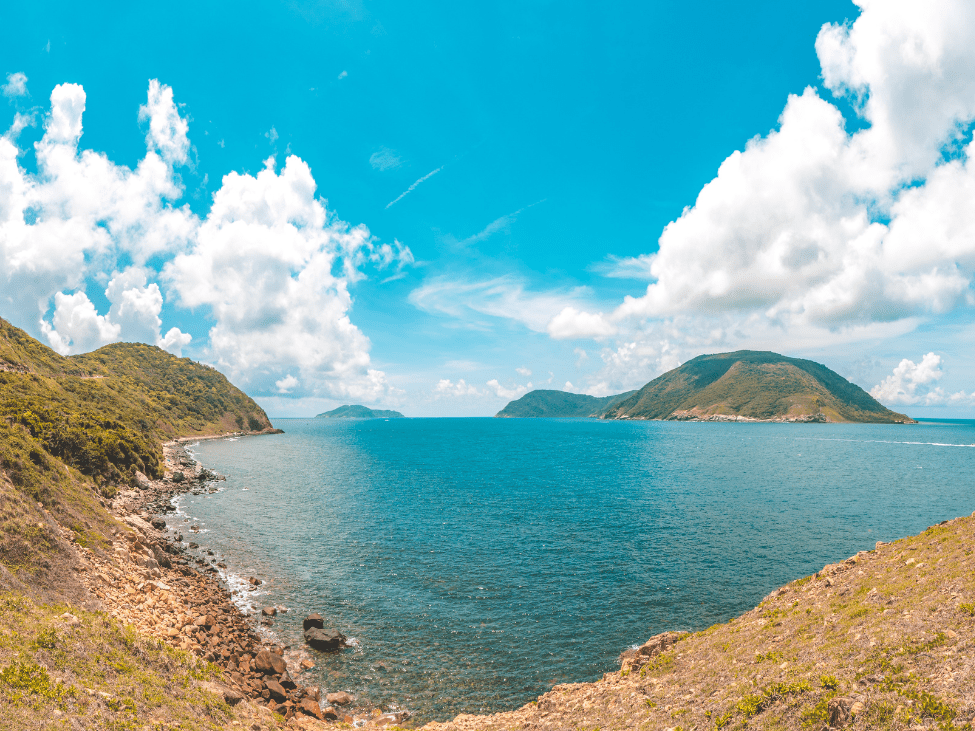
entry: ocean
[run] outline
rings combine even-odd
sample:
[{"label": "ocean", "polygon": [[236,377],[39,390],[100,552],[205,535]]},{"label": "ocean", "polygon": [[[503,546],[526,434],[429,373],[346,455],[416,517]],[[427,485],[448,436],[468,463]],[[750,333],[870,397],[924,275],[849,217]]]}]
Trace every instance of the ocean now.
[{"label": "ocean", "polygon": [[181,496],[170,522],[228,566],[224,575],[235,589],[252,574],[265,580],[259,591],[239,595],[241,606],[286,605],[271,629],[282,643],[300,645],[302,617],[315,610],[326,617],[326,625],[354,638],[353,647],[333,655],[315,654],[317,665],[306,677],[327,692],[349,690],[363,706],[407,708],[423,721],[517,708],[559,683],[590,681],[618,668],[618,653],[664,630],[700,630],[754,608],[772,589],[854,554],[975,510],[975,422],[925,422],[918,425],[871,425],[641,422],[584,420],[462,418],[367,420],[273,420],[286,434],[202,442],[189,448],[206,466],[228,476],[215,493]]}]

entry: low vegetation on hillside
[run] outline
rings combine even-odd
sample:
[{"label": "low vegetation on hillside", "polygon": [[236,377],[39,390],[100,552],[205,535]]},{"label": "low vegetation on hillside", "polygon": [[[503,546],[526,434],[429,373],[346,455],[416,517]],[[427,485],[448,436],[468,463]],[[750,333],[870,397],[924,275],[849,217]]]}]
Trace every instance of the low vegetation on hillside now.
[{"label": "low vegetation on hillside", "polygon": [[[121,484],[131,484],[137,470],[151,477],[161,476],[161,442],[174,437],[270,428],[270,423],[262,409],[214,369],[142,344],[114,344],[82,356],[64,357],[0,319],[0,586],[46,586],[56,591],[65,581],[55,557],[63,552],[56,526],[67,526],[82,545],[102,545],[115,523],[103,504]],[[25,583],[13,580],[22,573]]]},{"label": "low vegetation on hillside", "polygon": [[782,356],[772,352],[739,351],[731,353],[699,356],[653,380],[637,392],[607,410],[603,418],[654,419],[704,419],[725,416],[735,416],[763,420],[785,419],[840,422],[889,423],[912,422],[909,417],[889,410],[862,389],[823,365],[812,361]]},{"label": "low vegetation on hillside", "polygon": [[975,517],[963,517],[931,528],[918,536],[880,545],[776,590],[756,608],[728,622],[678,637],[676,644],[648,642],[645,656],[626,652],[622,670],[606,674],[600,682],[561,685],[517,711],[486,716],[461,716],[451,722],[427,725],[427,731],[486,731],[542,729],[668,729],[672,731],[766,729],[809,731],[843,728],[856,730],[971,729],[975,713],[975,677],[972,655],[975,643]]},{"label": "low vegetation on hillside", "polygon": [[634,391],[606,397],[598,397],[555,390],[538,389],[530,392],[506,405],[496,416],[504,418],[540,418],[575,418],[598,417],[623,399],[635,393]]}]

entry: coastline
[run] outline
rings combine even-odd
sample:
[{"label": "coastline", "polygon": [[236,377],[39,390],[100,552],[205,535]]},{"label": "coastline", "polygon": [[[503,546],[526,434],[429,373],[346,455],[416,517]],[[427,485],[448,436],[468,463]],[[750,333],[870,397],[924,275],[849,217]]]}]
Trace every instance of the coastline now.
[{"label": "coastline", "polygon": [[[930,571],[945,559],[941,546],[972,538],[975,516],[946,521],[918,535],[876,546],[773,591],[760,605],[718,626],[681,636],[676,644],[653,638],[637,651],[623,652],[623,670],[606,673],[600,681],[559,685],[519,709],[487,715],[462,714],[449,721],[427,723],[423,728],[433,731],[599,727],[722,728],[721,719],[777,728],[825,728],[833,710],[847,721],[829,727],[913,729],[917,724],[879,724],[871,714],[886,713],[908,719],[918,698],[942,704],[939,719],[975,720],[975,704],[966,701],[975,684],[957,680],[951,667],[975,639],[975,623],[964,608],[975,602],[975,583],[959,584],[957,573],[975,575],[975,558],[953,568],[956,573]],[[218,631],[217,648],[227,647],[226,634],[281,657],[298,685],[302,686],[297,653],[265,643],[214,576],[212,561],[192,561],[204,569],[191,568],[190,553],[182,554],[180,577],[170,583],[164,574],[155,580],[166,585],[170,596],[150,578],[134,583],[116,575],[112,578],[155,600],[153,605],[132,606],[126,586],[108,597],[118,605],[117,616],[142,631],[214,661],[224,669],[228,688],[247,697],[258,717],[277,723],[255,681],[266,686],[267,674],[241,671],[212,647],[210,627],[176,638],[167,623],[172,611],[152,608],[173,598],[230,619],[227,633]],[[200,440],[188,437],[164,445],[168,478],[150,484],[148,489],[125,491],[132,509],[122,519],[145,536],[166,537],[138,514],[146,509],[201,487],[196,479],[173,484],[171,474],[180,469],[201,473],[205,468],[187,455],[184,446]],[[365,715],[334,707],[338,722],[377,726],[397,724],[398,719]],[[329,728],[298,711],[288,717],[292,727]],[[892,657],[908,669],[898,674],[885,674],[885,657]],[[928,596],[940,595],[933,609],[919,604]],[[808,726],[808,719],[823,717],[823,726]],[[807,641],[814,630],[821,635],[811,647]],[[835,678],[837,687],[827,687],[822,678]],[[901,580],[907,579],[919,592],[906,589]],[[232,434],[206,437],[214,440],[236,436]],[[292,706],[274,704],[287,714]]]},{"label": "coastline", "polygon": [[223,681],[205,684],[205,689],[216,693],[257,728],[295,727],[312,730],[328,728],[328,720],[358,721],[340,708],[323,703],[318,687],[303,684],[302,673],[315,665],[308,651],[268,642],[254,619],[241,611],[217,570],[216,560],[204,560],[206,548],[190,542],[190,536],[183,536],[180,527],[166,524],[166,508],[174,497],[208,487],[221,477],[207,470],[187,454],[184,445],[204,440],[283,433],[275,428],[258,431],[179,438],[163,444],[165,474],[161,480],[150,480],[139,472],[136,486],[119,492],[110,503],[110,510],[129,531],[115,531],[112,554],[75,545],[81,563],[76,569],[80,581],[110,615],[141,632],[220,667]]}]

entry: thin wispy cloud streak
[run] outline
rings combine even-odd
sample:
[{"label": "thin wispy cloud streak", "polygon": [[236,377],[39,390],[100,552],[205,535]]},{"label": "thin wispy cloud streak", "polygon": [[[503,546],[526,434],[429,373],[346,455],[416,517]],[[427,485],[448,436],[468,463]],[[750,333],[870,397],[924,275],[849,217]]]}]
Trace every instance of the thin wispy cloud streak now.
[{"label": "thin wispy cloud streak", "polygon": [[546,201],[548,199],[542,199],[496,219],[490,223],[481,231],[459,242],[459,246],[467,246],[484,241],[489,238],[494,234],[506,228],[523,212]]},{"label": "thin wispy cloud streak", "polygon": [[441,166],[415,181],[409,188],[388,204],[385,208],[387,209],[401,200],[410,193],[414,191],[419,185],[433,176],[442,170],[444,166]]}]

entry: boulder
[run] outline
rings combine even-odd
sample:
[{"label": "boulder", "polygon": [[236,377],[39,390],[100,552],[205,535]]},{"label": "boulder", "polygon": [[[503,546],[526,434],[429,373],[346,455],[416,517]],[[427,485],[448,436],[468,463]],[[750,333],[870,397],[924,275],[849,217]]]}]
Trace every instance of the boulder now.
[{"label": "boulder", "polygon": [[270,652],[266,649],[262,649],[258,653],[253,662],[253,666],[255,671],[265,675],[280,675],[288,671],[285,660],[280,656]]},{"label": "boulder", "polygon": [[155,517],[150,521],[150,525],[157,530],[162,530],[166,528],[166,521],[159,517]]},{"label": "boulder", "polygon": [[304,638],[307,644],[314,649],[326,652],[333,652],[339,650],[342,646],[346,638],[342,634],[335,630],[326,630],[312,627],[304,632]]},{"label": "boulder", "polygon": [[279,681],[282,686],[287,689],[295,689],[297,686],[287,671],[286,671],[279,676]]},{"label": "boulder", "polygon": [[312,686],[304,688],[304,692],[307,697],[312,699],[317,703],[321,699],[319,687]]},{"label": "boulder", "polygon": [[313,628],[324,629],[324,619],[319,613],[312,613],[305,618],[303,622],[303,630],[307,630]]},{"label": "boulder", "polygon": [[140,471],[136,471],[134,478],[135,487],[144,490],[151,488],[151,483],[147,476]]},{"label": "boulder", "polygon": [[380,727],[390,725],[397,725],[410,716],[407,711],[400,711],[398,712],[388,712],[372,719],[371,725]]},{"label": "boulder", "polygon": [[342,706],[351,704],[354,699],[349,693],[342,691],[340,692],[330,693],[326,695],[326,700],[328,704]]},{"label": "boulder", "polygon": [[338,715],[334,708],[327,706],[321,709],[322,713],[325,719],[331,721],[338,720]]},{"label": "boulder", "polygon": [[282,703],[288,699],[287,692],[284,687],[276,681],[269,679],[264,680],[265,687],[269,693],[271,698],[277,702],[281,702]]},{"label": "boulder", "polygon": [[301,712],[319,719],[320,720],[325,720],[325,715],[317,702],[310,698],[304,698],[297,704],[297,710]]},{"label": "boulder", "polygon": [[245,696],[237,690],[221,683],[213,682],[205,682],[202,687],[207,690],[221,697],[229,705],[233,706],[241,702]]},{"label": "boulder", "polygon": [[653,657],[667,650],[688,633],[685,632],[664,632],[651,638],[639,648],[628,650],[621,654],[619,660],[621,664],[621,670],[628,671],[638,669],[647,663]]},{"label": "boulder", "polygon": [[277,609],[274,607],[266,607],[262,609],[262,615],[265,617],[274,617],[277,613]]},{"label": "boulder", "polygon": [[850,698],[838,697],[828,700],[827,713],[829,726],[833,728],[841,728],[847,725],[850,720],[853,702]]}]

